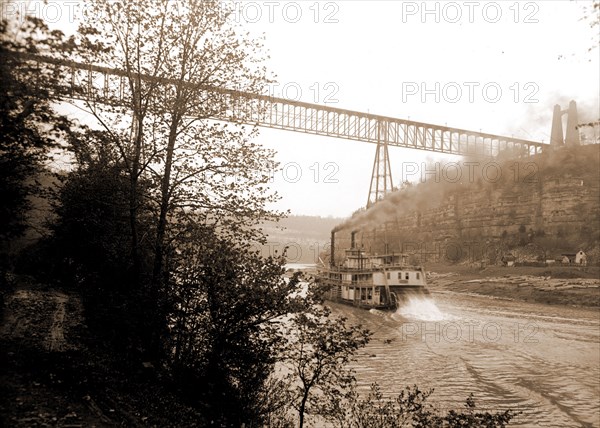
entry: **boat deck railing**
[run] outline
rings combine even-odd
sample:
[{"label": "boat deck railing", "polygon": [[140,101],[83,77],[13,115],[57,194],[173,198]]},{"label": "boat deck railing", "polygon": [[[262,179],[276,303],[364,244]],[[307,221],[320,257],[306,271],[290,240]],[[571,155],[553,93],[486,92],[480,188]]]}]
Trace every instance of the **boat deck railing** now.
[{"label": "boat deck railing", "polygon": [[[330,278],[323,278],[323,282],[332,285],[340,286],[363,287],[371,288],[372,287],[382,287],[386,285],[382,284],[375,284],[371,281],[360,281],[342,280]],[[388,285],[388,287],[418,287],[425,286],[425,284],[410,282],[403,279],[401,283],[393,282]]]},{"label": "boat deck railing", "polygon": [[379,285],[375,285],[371,282],[359,281],[338,280],[328,278],[326,278],[326,280],[328,279],[335,283],[335,285],[344,285],[356,287],[370,287],[377,286]]},{"label": "boat deck railing", "polygon": [[423,267],[418,265],[403,265],[396,264],[392,265],[375,265],[360,267],[347,267],[343,266],[325,267],[320,269],[321,271],[338,272],[369,273],[366,271],[374,271],[378,272],[392,270],[416,270],[420,271],[423,270]]}]

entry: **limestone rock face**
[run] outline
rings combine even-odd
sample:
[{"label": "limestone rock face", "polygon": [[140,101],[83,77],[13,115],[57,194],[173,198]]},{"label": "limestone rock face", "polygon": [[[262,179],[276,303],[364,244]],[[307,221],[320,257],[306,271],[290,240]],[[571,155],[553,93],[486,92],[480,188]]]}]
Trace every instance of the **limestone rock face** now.
[{"label": "limestone rock face", "polygon": [[[540,260],[544,257],[556,257],[555,251],[576,251],[583,248],[589,254],[594,254],[600,235],[600,145],[587,145],[563,148],[525,159],[505,161],[502,165],[502,179],[494,182],[482,180],[471,183],[440,183],[435,186],[447,186],[443,192],[435,192],[443,195],[425,209],[406,209],[406,204],[393,215],[389,215],[376,225],[370,224],[363,228],[357,227],[357,243],[373,252],[382,252],[386,241],[390,251],[400,251],[434,255],[433,258],[448,257],[449,246],[456,245],[463,258],[474,248],[464,248],[470,243],[485,258],[486,246],[493,247],[493,251],[505,253],[515,247],[534,247],[530,258]],[[525,257],[526,250],[522,250],[520,256]],[[517,167],[520,173],[515,174]]]}]

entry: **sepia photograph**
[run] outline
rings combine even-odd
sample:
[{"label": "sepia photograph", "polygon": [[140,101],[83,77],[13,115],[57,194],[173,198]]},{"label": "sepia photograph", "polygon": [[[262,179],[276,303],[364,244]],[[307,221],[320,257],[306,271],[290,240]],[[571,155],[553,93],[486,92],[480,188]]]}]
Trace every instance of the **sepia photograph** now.
[{"label": "sepia photograph", "polygon": [[0,0],[0,427],[70,427],[399,428],[517,427],[600,428],[600,0],[401,1],[395,0]]}]

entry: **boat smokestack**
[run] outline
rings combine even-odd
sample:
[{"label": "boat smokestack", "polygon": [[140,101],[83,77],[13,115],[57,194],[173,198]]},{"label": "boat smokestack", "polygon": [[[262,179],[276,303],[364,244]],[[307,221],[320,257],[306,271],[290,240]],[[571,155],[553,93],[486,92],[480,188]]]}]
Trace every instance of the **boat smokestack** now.
[{"label": "boat smokestack", "polygon": [[331,239],[330,258],[330,266],[333,267],[335,266],[334,258],[335,254],[335,232],[336,231],[332,230],[331,235]]},{"label": "boat smokestack", "polygon": [[354,249],[355,247],[355,237],[356,231],[352,231],[351,234],[351,249]]}]

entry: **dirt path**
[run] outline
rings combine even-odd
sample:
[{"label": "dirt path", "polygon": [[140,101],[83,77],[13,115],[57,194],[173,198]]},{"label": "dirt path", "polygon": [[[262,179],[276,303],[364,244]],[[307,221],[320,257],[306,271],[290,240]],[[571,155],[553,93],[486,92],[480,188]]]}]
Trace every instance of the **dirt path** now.
[{"label": "dirt path", "polygon": [[[5,303],[4,316],[0,330],[0,338],[7,340],[14,340],[25,342],[31,346],[41,346],[50,351],[60,352],[69,349],[77,348],[75,343],[68,345],[65,338],[65,329],[78,325],[81,321],[81,302],[59,291],[43,291],[25,283],[19,286],[24,288],[17,289],[12,295],[8,296]],[[67,318],[66,308],[69,303],[72,311]]]},{"label": "dirt path", "polygon": [[26,277],[14,277],[15,291],[5,298],[2,322],[0,326],[0,398],[0,426],[15,427],[54,426],[70,427],[109,426],[115,425],[96,404],[90,396],[81,396],[72,388],[81,382],[72,365],[77,359],[80,346],[77,332],[83,323],[82,306],[78,297],[59,291],[45,288]]},{"label": "dirt path", "polygon": [[66,347],[66,342],[64,332],[64,327],[66,311],[65,306],[69,299],[69,297],[61,293],[57,293],[54,297],[56,307],[53,316],[53,320],[48,337],[47,336],[46,344],[49,351],[61,351]]}]

